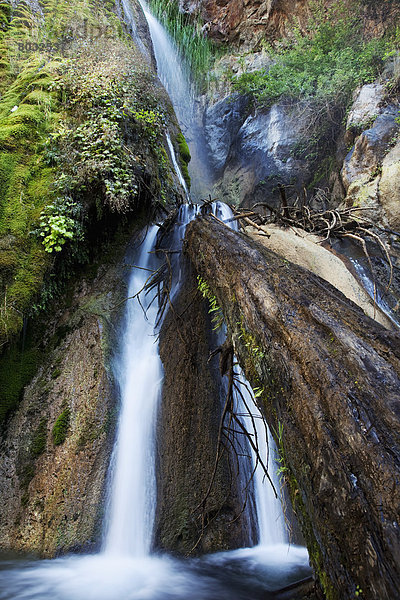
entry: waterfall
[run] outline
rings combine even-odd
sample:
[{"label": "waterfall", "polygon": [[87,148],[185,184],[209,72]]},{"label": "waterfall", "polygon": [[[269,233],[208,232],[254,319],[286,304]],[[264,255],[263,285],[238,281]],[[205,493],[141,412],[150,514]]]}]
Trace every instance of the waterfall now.
[{"label": "waterfall", "polygon": [[[262,546],[287,542],[287,538],[284,515],[280,495],[280,487],[277,472],[277,449],[269,428],[264,421],[256,402],[252,388],[246,379],[240,367],[236,367],[236,375],[241,384],[240,389],[241,396],[237,391],[234,395],[235,409],[246,429],[257,436],[262,461],[267,468],[271,482],[265,475],[260,463],[254,472],[255,508],[257,516],[259,537],[258,543]],[[233,219],[234,215],[230,207],[223,203],[219,202],[212,205],[215,215],[232,229],[238,231],[237,221]],[[256,464],[256,453],[251,447],[252,465]],[[246,404],[251,410],[253,419],[247,413]],[[253,422],[255,431],[253,433]]]},{"label": "waterfall", "polygon": [[139,0],[148,23],[156,60],[158,74],[171,99],[179,123],[189,147],[191,158],[188,168],[191,179],[191,193],[194,198],[199,200],[207,197],[212,187],[213,179],[209,159],[209,154],[203,131],[202,125],[196,116],[195,97],[193,87],[190,81],[190,74],[179,54],[178,50],[165,29],[151,13],[145,1]]},{"label": "waterfall", "polygon": [[[151,548],[156,499],[155,480],[155,425],[162,381],[162,369],[154,327],[158,306],[142,293],[141,304],[134,298],[143,287],[151,272],[158,267],[154,252],[158,228],[150,226],[137,252],[128,287],[128,298],[120,338],[120,347],[114,356],[113,371],[120,390],[120,412],[115,444],[110,465],[110,497],[106,511],[104,544],[101,552],[91,555],[73,555],[52,560],[4,561],[1,565],[0,600],[187,600],[251,600],[261,597],[268,599],[275,597],[274,591],[310,575],[307,550],[287,545],[277,528],[282,526],[277,515],[279,506],[271,495],[272,490],[259,469],[255,477],[256,499],[261,545],[191,560],[181,561],[165,555],[152,555]],[[190,97],[188,86],[180,104],[173,92],[181,94],[181,82],[186,78],[175,49],[163,29],[149,13],[145,4],[141,2],[150,26],[160,75],[170,92],[179,117]],[[201,179],[206,189],[210,189],[207,162],[202,162],[205,146],[192,117],[194,113],[191,103],[185,132],[194,158],[191,175],[197,195],[201,192]],[[201,209],[197,206],[185,205],[180,208],[171,239],[174,274],[171,293],[172,300],[178,289],[182,275],[180,252],[186,226]],[[217,202],[213,206],[216,216],[233,228],[237,227],[229,207]],[[260,414],[255,413],[260,447],[264,447],[263,426]],[[165,74],[170,65],[180,81],[174,91],[173,79],[167,80]],[[269,468],[273,468],[274,451],[270,440]],[[134,18],[128,15],[129,2],[122,1],[127,21]],[[170,144],[171,158],[178,172],[179,167]],[[243,379],[243,390],[247,384],[242,374],[237,375]],[[244,413],[238,398],[238,410]]]},{"label": "waterfall", "polygon": [[132,38],[141,52],[147,59],[150,63],[152,59],[151,53],[149,49],[144,43],[142,38],[138,30],[137,24],[133,13],[131,4],[129,0],[117,0],[116,7],[118,16],[122,21],[122,12],[129,32]]},{"label": "waterfall", "polygon": [[[237,369],[237,375],[241,383],[241,393],[251,410],[252,418],[246,415],[246,410],[243,399],[237,394],[236,399],[236,412],[241,415],[241,420],[249,432],[253,432],[253,422],[255,426],[255,432],[262,461],[267,468],[270,481],[266,476],[260,464],[256,468],[254,476],[255,490],[255,502],[258,525],[259,538],[258,542],[260,546],[285,543],[287,539],[285,521],[280,494],[280,486],[277,471],[277,449],[269,428],[265,423],[255,401],[253,391],[242,373],[241,369]],[[251,449],[254,466],[256,460],[255,451]]]},{"label": "waterfall", "polygon": [[[155,422],[162,378],[162,367],[153,331],[158,307],[156,301],[149,307],[149,298],[144,295],[141,304],[134,300],[128,300],[124,322],[124,332],[121,355],[114,362],[114,375],[119,384],[121,396],[121,406],[115,447],[112,460],[113,469],[111,487],[112,491],[105,548],[105,553],[139,556],[148,555],[150,548],[156,498],[155,490],[154,443]],[[132,297],[144,286],[154,262],[154,256],[149,253],[154,249],[158,227],[152,226],[148,232],[135,262],[138,267],[133,269],[129,284],[128,297]]]},{"label": "waterfall", "polygon": [[[0,600],[129,600],[213,600],[252,600],[256,597],[273,598],[272,592],[310,575],[306,549],[277,543],[264,535],[263,522],[259,507],[265,500],[263,490],[257,502],[261,541],[270,545],[221,553],[190,561],[180,561],[171,557],[151,554],[151,545],[155,503],[155,488],[154,465],[155,461],[154,426],[162,380],[162,372],[154,330],[154,324],[157,308],[142,294],[141,305],[133,298],[127,300],[120,351],[115,354],[114,374],[119,383],[121,403],[116,443],[111,463],[111,492],[103,551],[93,555],[78,555],[50,560],[34,561],[30,560],[1,562]],[[134,296],[141,290],[150,273],[156,266],[153,251],[158,227],[150,227],[135,258],[136,266],[132,271],[127,295]],[[200,207],[185,205],[180,208],[177,222],[172,234],[171,247],[180,249],[187,223],[198,213]],[[181,277],[179,251],[175,256],[175,271],[172,295],[177,291]],[[228,208],[218,203],[213,208],[218,216],[229,220],[231,212]],[[271,520],[270,504],[267,500],[267,519]]]}]

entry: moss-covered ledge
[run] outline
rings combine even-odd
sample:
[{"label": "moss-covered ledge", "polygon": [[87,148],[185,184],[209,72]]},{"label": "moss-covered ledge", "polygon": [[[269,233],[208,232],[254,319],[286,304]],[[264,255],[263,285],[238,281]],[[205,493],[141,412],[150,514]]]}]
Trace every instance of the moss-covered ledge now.
[{"label": "moss-covered ledge", "polygon": [[[129,36],[126,26],[119,21],[115,2],[79,0],[72,5],[66,1],[47,0],[39,13],[24,2],[0,2],[0,47],[4,50],[0,64],[0,355],[0,371],[18,363],[16,346],[26,320],[51,309],[52,303],[65,289],[66,284],[83,266],[96,262],[98,254],[113,240],[122,226],[135,224],[146,212],[148,221],[156,213],[181,202],[184,195],[166,151],[165,130],[169,129],[172,139],[180,132],[169,98],[158,80],[148,53]],[[6,383],[0,394],[0,420],[16,406],[22,389],[33,375],[35,367],[28,357],[15,381]],[[144,46],[149,50],[149,36],[145,19],[138,3],[133,1],[139,34],[144,37]]]},{"label": "moss-covered ledge", "polygon": [[400,583],[398,520],[400,497],[398,483],[400,472],[400,338],[367,317],[338,291],[315,275],[284,260],[256,243],[209,218],[199,218],[188,226],[185,248],[199,274],[208,284],[223,312],[236,354],[252,385],[263,390],[260,405],[273,432],[282,432],[281,448],[292,498],[320,584],[329,600],[344,600],[363,597],[373,600],[392,600]]}]

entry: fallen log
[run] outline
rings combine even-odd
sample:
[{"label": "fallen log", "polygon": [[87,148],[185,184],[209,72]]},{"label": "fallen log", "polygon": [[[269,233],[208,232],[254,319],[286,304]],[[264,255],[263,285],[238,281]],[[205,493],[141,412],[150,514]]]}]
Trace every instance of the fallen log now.
[{"label": "fallen log", "polygon": [[262,390],[259,402],[278,444],[282,467],[317,577],[328,600],[346,600],[358,597],[370,600],[392,600],[398,597],[400,586],[400,447],[400,337],[369,318],[355,305],[329,284],[312,273],[285,260],[245,236],[232,231],[209,217],[199,217],[187,227],[185,250],[200,276],[208,283],[222,310],[235,352],[251,384]]}]

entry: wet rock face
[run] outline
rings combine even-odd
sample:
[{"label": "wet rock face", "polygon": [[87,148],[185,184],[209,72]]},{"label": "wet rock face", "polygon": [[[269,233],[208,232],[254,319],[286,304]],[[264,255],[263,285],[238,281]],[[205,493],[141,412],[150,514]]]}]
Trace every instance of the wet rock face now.
[{"label": "wet rock face", "polygon": [[207,108],[205,112],[204,119],[205,124],[204,128],[207,142],[210,150],[211,160],[216,173],[220,174],[226,165],[227,159],[230,154],[232,147],[243,124],[247,110],[247,100],[243,97],[239,95],[235,97],[226,97]]},{"label": "wet rock face", "polygon": [[390,106],[385,109],[383,113],[377,117],[373,125],[370,129],[364,130],[357,139],[353,148],[346,158],[342,172],[343,184],[347,190],[353,182],[362,179],[368,181],[383,159],[387,151],[392,138],[398,130],[398,124],[396,121],[398,114],[398,107],[394,106]]},{"label": "wet rock face", "polygon": [[307,161],[294,158],[296,148],[302,138],[301,123],[293,119],[289,108],[276,104],[266,111],[258,111],[254,114],[249,114],[244,99],[237,98],[231,105],[229,98],[220,101],[207,111],[205,117],[205,129],[215,166],[223,169],[216,185],[216,193],[221,200],[238,205],[248,206],[266,199],[272,204],[278,202],[279,196],[277,188],[278,184],[295,186],[300,190],[310,175]]},{"label": "wet rock face", "polygon": [[109,346],[113,330],[111,323],[116,320],[119,313],[120,295],[110,290],[122,290],[121,271],[112,268],[107,271],[103,268],[94,282],[83,280],[76,286],[71,305],[49,320],[42,343],[46,357],[39,371],[25,391],[22,402],[10,420],[1,440],[0,493],[0,547],[34,552],[49,558],[69,551],[94,550],[100,543],[107,471],[114,437],[116,410],[114,390],[109,371]]},{"label": "wet rock face", "polygon": [[243,547],[255,540],[254,526],[245,512],[235,520],[241,511],[243,502],[237,489],[237,482],[231,480],[227,454],[223,454],[216,471],[214,484],[208,494],[216,457],[219,424],[226,392],[224,383],[219,373],[218,357],[208,362],[209,353],[219,345],[216,336],[212,334],[208,303],[201,296],[197,289],[197,281],[187,269],[183,286],[174,302],[174,310],[169,311],[163,324],[160,336],[160,354],[164,367],[164,381],[157,433],[157,507],[155,527],[155,547],[175,553],[186,555],[192,553],[199,554]]}]

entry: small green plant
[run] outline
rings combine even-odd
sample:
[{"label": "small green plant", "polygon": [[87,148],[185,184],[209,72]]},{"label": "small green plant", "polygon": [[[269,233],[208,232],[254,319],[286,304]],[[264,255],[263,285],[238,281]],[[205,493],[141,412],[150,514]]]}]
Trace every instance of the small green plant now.
[{"label": "small green plant", "polygon": [[359,585],[357,585],[356,588],[355,593],[355,597],[358,598],[363,594],[363,590],[361,589]]},{"label": "small green plant", "polygon": [[212,314],[213,331],[217,331],[222,327],[224,320],[223,314],[215,295],[213,295],[209,286],[205,280],[199,276],[197,277],[198,283],[198,289],[204,298],[208,300],[210,306],[209,310],[209,314]]},{"label": "small green plant", "polygon": [[264,387],[255,387],[257,388],[253,388],[254,397],[257,398],[261,397],[263,395],[264,391]]},{"label": "small green plant", "polygon": [[54,445],[59,445],[63,443],[66,439],[70,423],[70,409],[66,407],[59,416],[56,421],[53,427],[52,433]]},{"label": "small green plant", "polygon": [[74,221],[65,215],[51,215],[43,214],[40,220],[40,226],[41,230],[40,234],[43,238],[43,244],[47,253],[57,252],[61,251],[63,246],[68,239],[71,240],[73,236]]},{"label": "small green plant", "polygon": [[[60,252],[67,241],[81,242],[83,239],[83,230],[79,220],[81,212],[81,208],[78,203],[67,197],[62,198],[58,198],[43,210],[40,219],[40,229],[32,233],[39,233],[46,252],[50,253],[55,252]],[[59,179],[63,182],[65,178],[62,173]],[[58,183],[59,187],[64,184]]]},{"label": "small green plant", "polygon": [[277,473],[279,480],[281,486],[285,481],[286,476],[289,470],[287,465],[286,456],[283,439],[283,425],[280,420],[278,423],[278,431],[274,430],[277,446],[278,454],[275,460],[278,466]]},{"label": "small green plant", "polygon": [[265,357],[265,354],[257,344],[254,336],[246,331],[243,321],[243,317],[242,316],[240,322],[237,323],[240,327],[241,332],[238,338],[243,340],[245,346],[250,353],[253,358],[259,361]]}]

